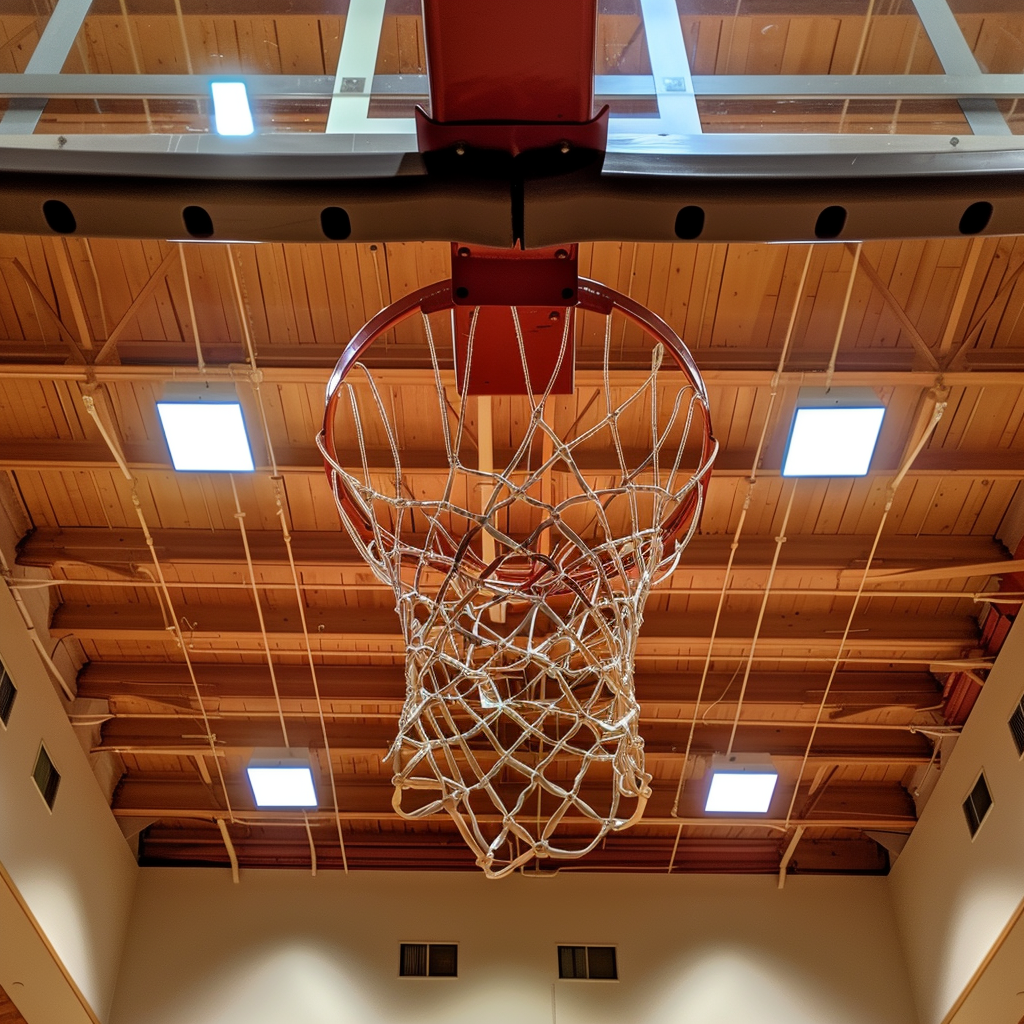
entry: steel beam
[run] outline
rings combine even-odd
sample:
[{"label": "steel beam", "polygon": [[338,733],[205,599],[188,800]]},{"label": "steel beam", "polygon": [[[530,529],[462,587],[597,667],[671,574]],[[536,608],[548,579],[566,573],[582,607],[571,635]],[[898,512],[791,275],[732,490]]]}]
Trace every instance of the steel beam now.
[{"label": "steel beam", "polygon": [[[26,67],[26,73],[42,73],[59,74],[72,48],[92,4],[92,0],[57,0],[42,33]],[[0,119],[0,135],[32,135],[47,102],[45,94],[37,94],[31,98],[22,99],[12,104]]]},{"label": "steel beam", "polygon": [[[973,71],[954,61],[951,65],[960,69],[942,74],[866,75],[690,75],[688,65],[675,52],[664,53],[661,90],[652,75],[599,75],[595,77],[596,102],[642,97],[688,97],[691,105],[697,97],[733,100],[958,99],[1012,99],[1024,96],[1024,74],[982,73],[975,63]],[[102,98],[208,98],[212,81],[223,80],[224,76],[175,74],[88,74],[48,72],[0,73],[0,97]],[[371,77],[342,75],[340,80],[326,76],[237,74],[231,78],[244,82],[250,96],[270,100],[337,99],[340,105],[368,105],[372,95],[428,100],[427,75],[372,75],[372,60],[344,69],[371,71]],[[612,115],[611,127],[618,134],[634,128],[653,135],[658,119]],[[413,133],[409,118],[378,118],[392,134]],[[361,126],[364,119],[349,118],[351,133],[373,131]]]},{"label": "steel beam", "polygon": [[390,134],[415,131],[412,119],[370,119],[369,108],[380,37],[387,0],[350,0],[325,131],[329,134],[350,134],[369,135],[377,131]]},{"label": "steel beam", "polygon": [[613,130],[617,133],[637,133],[699,135],[702,131],[693,85],[685,42],[675,0],[640,0],[647,48],[652,69],[653,82],[657,98],[659,115],[653,123],[650,119],[615,117]]},{"label": "steel beam", "polygon": [[[955,17],[946,0],[912,0],[926,33],[946,74],[983,77],[980,67],[965,39]],[[1008,136],[1013,133],[999,111],[993,99],[975,98],[961,99],[959,104],[974,135]]]}]

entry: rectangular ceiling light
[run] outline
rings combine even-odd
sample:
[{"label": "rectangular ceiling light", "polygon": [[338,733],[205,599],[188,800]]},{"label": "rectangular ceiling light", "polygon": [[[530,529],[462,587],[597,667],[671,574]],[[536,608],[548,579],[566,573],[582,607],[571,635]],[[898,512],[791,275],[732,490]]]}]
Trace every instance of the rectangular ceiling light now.
[{"label": "rectangular ceiling light", "polygon": [[868,471],[885,414],[885,407],[871,388],[800,388],[783,464],[782,475],[786,477],[827,477],[864,476]]},{"label": "rectangular ceiling light", "polygon": [[250,472],[255,469],[240,403],[233,386],[200,385],[168,386],[162,399],[156,405],[175,471]]},{"label": "rectangular ceiling light", "polygon": [[318,803],[308,751],[294,748],[257,748],[247,767],[247,773],[257,807],[264,808],[316,808]]},{"label": "rectangular ceiling light", "polygon": [[779,775],[768,755],[717,755],[712,759],[711,782],[705,807],[705,812],[720,813],[764,813],[768,811]]},{"label": "rectangular ceiling light", "polygon": [[214,123],[218,134],[228,136],[246,136],[254,133],[254,125],[245,85],[241,82],[212,82],[211,87],[214,110]]}]

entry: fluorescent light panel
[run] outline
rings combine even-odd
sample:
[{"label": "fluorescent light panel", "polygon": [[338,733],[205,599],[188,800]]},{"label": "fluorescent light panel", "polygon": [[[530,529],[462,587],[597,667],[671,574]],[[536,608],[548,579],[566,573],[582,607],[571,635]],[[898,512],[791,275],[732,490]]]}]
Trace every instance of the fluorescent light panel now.
[{"label": "fluorescent light panel", "polygon": [[157,402],[157,409],[175,470],[179,471],[252,472],[254,465],[241,408],[239,401],[173,400]]},{"label": "fluorescent light panel", "polygon": [[800,391],[781,473],[786,477],[824,477],[863,476],[868,472],[886,410],[869,388],[832,389],[805,388]]},{"label": "fluorescent light panel", "polygon": [[286,748],[279,749],[257,749],[247,768],[247,773],[257,807],[290,808],[315,808],[318,804],[309,758],[307,752]]},{"label": "fluorescent light panel", "polygon": [[214,109],[214,123],[218,134],[228,136],[246,136],[254,133],[254,125],[245,85],[241,82],[213,82],[211,87]]},{"label": "fluorescent light panel", "polygon": [[768,811],[778,778],[778,774],[767,755],[733,755],[727,758],[716,756],[712,762],[712,776],[705,808],[706,813],[764,813]]}]

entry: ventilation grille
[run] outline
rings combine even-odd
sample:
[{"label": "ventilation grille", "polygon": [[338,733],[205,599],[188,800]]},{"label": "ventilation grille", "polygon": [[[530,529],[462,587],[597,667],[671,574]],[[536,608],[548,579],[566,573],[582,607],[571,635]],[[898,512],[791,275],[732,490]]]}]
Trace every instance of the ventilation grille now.
[{"label": "ventilation grille", "polygon": [[616,948],[611,946],[558,946],[559,979],[617,980]]},{"label": "ventilation grille", "polygon": [[454,944],[402,943],[400,947],[400,977],[457,977],[458,946]]},{"label": "ventilation grille", "polygon": [[17,691],[4,666],[0,662],[0,721],[4,726],[8,726]]},{"label": "ventilation grille", "polygon": [[60,775],[55,768],[44,746],[41,744],[33,772],[33,778],[48,807],[52,810],[60,782]]},{"label": "ventilation grille", "polygon": [[963,805],[963,809],[971,836],[975,836],[986,816],[993,801],[983,772],[979,777],[972,790]]},{"label": "ventilation grille", "polygon": [[1010,718],[1009,723],[1009,727],[1019,756],[1024,756],[1024,697],[1022,697]]}]

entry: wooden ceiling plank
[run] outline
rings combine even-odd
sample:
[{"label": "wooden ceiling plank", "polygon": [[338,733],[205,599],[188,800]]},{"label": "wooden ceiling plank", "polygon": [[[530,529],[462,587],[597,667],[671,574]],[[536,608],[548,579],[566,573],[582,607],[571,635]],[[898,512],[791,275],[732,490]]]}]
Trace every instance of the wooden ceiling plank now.
[{"label": "wooden ceiling plank", "polygon": [[95,359],[95,364],[103,364],[115,354],[118,340],[136,316],[143,305],[153,293],[177,259],[177,252],[173,246],[166,254],[132,301],[128,308],[115,325],[106,338]]}]

